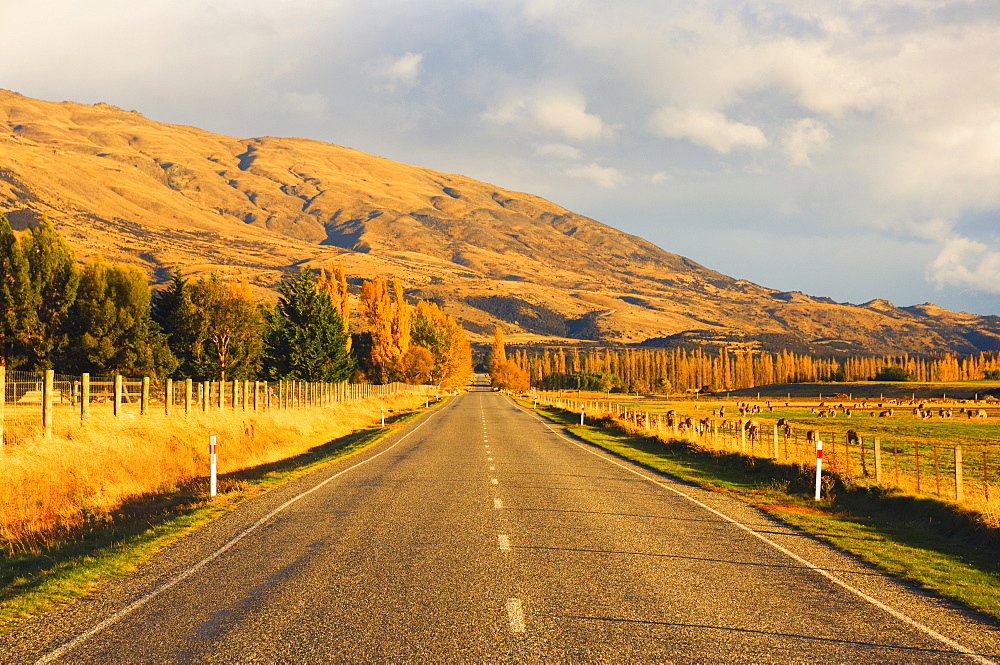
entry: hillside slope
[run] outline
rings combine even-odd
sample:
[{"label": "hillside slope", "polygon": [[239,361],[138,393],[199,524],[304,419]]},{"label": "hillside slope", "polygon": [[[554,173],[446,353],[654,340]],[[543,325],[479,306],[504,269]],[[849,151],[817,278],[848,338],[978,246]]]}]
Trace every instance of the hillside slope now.
[{"label": "hillside slope", "polygon": [[20,228],[47,214],[74,245],[82,258],[95,253],[140,264],[159,282],[176,263],[191,275],[211,271],[245,276],[265,293],[286,270],[298,264],[342,260],[350,274],[362,278],[386,275],[402,278],[411,294],[440,299],[477,334],[500,320],[517,337],[575,338],[672,344],[690,341],[829,352],[962,352],[1000,348],[1000,319],[949,312],[929,304],[902,309],[880,300],[857,307],[797,293],[783,293],[732,278],[540,198],[465,178],[395,162],[346,148],[305,139],[225,137],[189,127],[162,124],[111,106],[43,102],[0,90],[0,209]]}]

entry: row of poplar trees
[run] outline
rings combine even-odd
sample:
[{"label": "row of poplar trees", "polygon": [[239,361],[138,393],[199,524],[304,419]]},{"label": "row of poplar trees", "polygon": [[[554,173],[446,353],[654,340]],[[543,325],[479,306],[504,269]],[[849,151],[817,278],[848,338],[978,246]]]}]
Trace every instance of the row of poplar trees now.
[{"label": "row of poplar trees", "polygon": [[187,280],[177,267],[167,288],[152,293],[146,275],[135,266],[113,264],[97,256],[80,268],[72,251],[47,218],[19,237],[0,213],[0,361],[10,369],[56,368],[60,373],[124,373],[199,379],[297,379],[311,381],[354,381],[432,383],[449,387],[461,385],[471,372],[471,348],[460,325],[436,305],[422,300],[414,306],[405,301],[401,284],[378,280],[363,283],[360,296],[360,317],[367,330],[351,333],[347,278],[341,265],[314,272],[304,267],[281,280],[277,305],[258,303],[247,283],[214,275]]},{"label": "row of poplar trees", "polygon": [[778,352],[693,349],[627,348],[543,348],[521,347],[507,354],[515,365],[526,371],[533,386],[545,389],[571,389],[663,393],[690,390],[737,390],[762,385],[809,382],[900,381],[938,382],[988,380],[1000,380],[1000,353],[990,352],[961,356],[950,353],[927,357],[901,356],[858,356],[842,358],[820,357],[783,351]]}]

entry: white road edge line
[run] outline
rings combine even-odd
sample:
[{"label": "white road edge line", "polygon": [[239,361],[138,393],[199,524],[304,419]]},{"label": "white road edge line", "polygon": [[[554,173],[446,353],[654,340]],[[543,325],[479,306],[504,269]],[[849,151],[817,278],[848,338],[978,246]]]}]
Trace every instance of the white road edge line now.
[{"label": "white road edge line", "polygon": [[503,507],[503,503],[501,499],[496,497],[493,499],[493,503],[494,509],[502,509]]},{"label": "white road edge line", "polygon": [[610,464],[617,466],[684,498],[755,537],[841,587],[941,643],[983,665],[996,665],[995,661],[989,660],[970,649],[874,598],[747,526],[685,493],[635,469],[609,458],[566,436],[535,413],[527,410],[514,402],[516,407],[534,417],[560,438]]},{"label": "white road edge line", "polygon": [[233,547],[238,542],[261,527],[276,515],[306,496],[318,490],[335,479],[377,458],[393,449],[415,433],[441,411],[437,411],[393,444],[378,453],[339,472],[308,490],[301,493],[277,507],[229,540],[210,555],[154,590],[141,597],[93,627],[35,661],[35,665],[42,665],[59,658],[83,642],[113,625],[157,596],[186,579]]},{"label": "white road edge line", "polygon": [[516,633],[525,633],[525,622],[524,613],[521,600],[516,598],[509,598],[506,603],[509,620],[509,624],[511,632]]},{"label": "white road edge line", "polygon": [[509,536],[503,534],[499,534],[498,539],[499,549],[502,551],[511,551],[511,544]]}]

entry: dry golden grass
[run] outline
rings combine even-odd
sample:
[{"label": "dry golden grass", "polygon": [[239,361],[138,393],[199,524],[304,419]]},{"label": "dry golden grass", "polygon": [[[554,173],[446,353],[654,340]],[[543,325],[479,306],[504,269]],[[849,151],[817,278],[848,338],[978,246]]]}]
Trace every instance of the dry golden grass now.
[{"label": "dry golden grass", "polygon": [[125,503],[138,498],[170,492],[208,473],[208,442],[211,435],[217,436],[218,471],[220,475],[282,460],[304,452],[313,447],[379,423],[381,405],[389,413],[414,409],[424,404],[424,396],[402,395],[379,399],[367,399],[319,407],[256,412],[221,410],[173,416],[125,414],[117,419],[109,413],[95,413],[84,426],[68,409],[56,423],[52,437],[43,438],[39,427],[22,425],[6,428],[9,439],[18,443],[0,447],[0,546],[10,550],[38,547],[68,534],[88,520],[107,519]]}]

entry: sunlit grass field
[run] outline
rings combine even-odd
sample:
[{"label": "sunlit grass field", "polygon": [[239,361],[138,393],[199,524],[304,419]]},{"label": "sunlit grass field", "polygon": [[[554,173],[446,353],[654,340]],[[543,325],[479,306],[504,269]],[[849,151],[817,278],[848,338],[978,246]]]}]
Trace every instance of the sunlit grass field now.
[{"label": "sunlit grass field", "polygon": [[167,416],[160,413],[141,415],[134,411],[115,418],[108,409],[95,409],[85,423],[66,408],[57,420],[51,437],[45,437],[37,424],[6,424],[7,445],[0,447],[0,550],[9,553],[46,548],[85,525],[110,520],[124,503],[145,500],[155,503],[157,496],[167,495],[187,484],[208,477],[209,436],[217,436],[218,473],[222,475],[292,457],[321,444],[380,423],[383,409],[390,415],[425,405],[425,396],[402,394],[396,396],[339,402],[325,406],[259,411],[220,409]]},{"label": "sunlit grass field", "polygon": [[[808,465],[816,459],[815,446],[807,441],[807,432],[815,431],[824,444],[824,464],[842,480],[853,484],[893,487],[921,496],[926,495],[959,503],[980,512],[989,526],[1000,526],[1000,401],[947,398],[950,387],[952,393],[974,395],[977,388],[997,388],[997,382],[971,386],[967,384],[900,384],[892,396],[860,398],[837,384],[821,386],[823,396],[800,393],[788,396],[783,387],[780,394],[769,398],[763,388],[759,400],[755,390],[742,391],[744,395],[678,396],[623,395],[564,391],[561,397],[596,417],[611,413],[631,424],[638,431],[647,431],[657,436],[689,439],[705,447]],[[694,424],[705,423],[701,430],[666,426],[672,411],[676,423],[690,419]],[[740,436],[740,424],[751,420],[758,425],[760,437]],[[852,430],[861,438],[861,445],[847,445],[847,431]],[[960,449],[961,483],[956,482],[956,449]],[[911,395],[921,391],[938,395],[911,400]],[[874,458],[877,439],[880,455],[877,478]],[[788,423],[788,433],[776,426],[781,420]],[[546,393],[543,398],[559,398],[559,393]],[[884,390],[886,384],[874,384]]]}]

